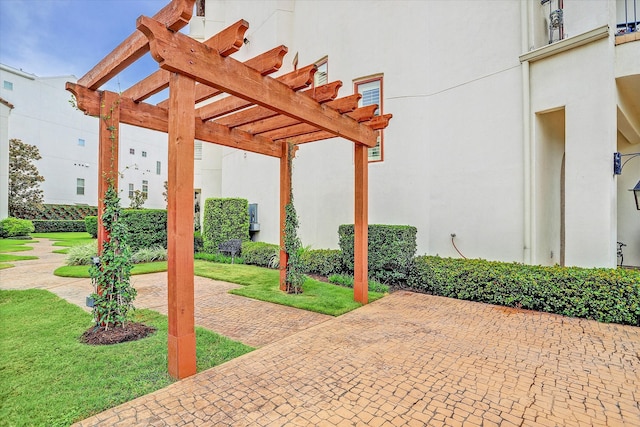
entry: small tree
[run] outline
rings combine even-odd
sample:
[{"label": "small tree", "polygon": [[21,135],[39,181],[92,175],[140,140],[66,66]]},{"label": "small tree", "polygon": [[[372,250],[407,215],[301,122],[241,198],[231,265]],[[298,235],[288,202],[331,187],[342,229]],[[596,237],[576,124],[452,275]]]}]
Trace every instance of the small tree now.
[{"label": "small tree", "polygon": [[145,193],[140,190],[135,190],[130,198],[130,208],[133,209],[141,209],[147,199],[147,193]]},{"label": "small tree", "polygon": [[33,162],[42,159],[38,149],[35,145],[26,144],[19,139],[11,139],[9,146],[9,187],[8,204],[9,216],[22,218],[27,217],[34,217],[42,210],[43,198],[43,191],[39,187],[39,183],[45,180],[43,176],[39,175],[38,169]]},{"label": "small tree", "polygon": [[124,326],[128,318],[128,314],[133,308],[133,301],[138,293],[130,284],[130,273],[132,268],[131,251],[127,241],[127,232],[126,225],[121,218],[120,200],[113,185],[110,185],[105,195],[104,206],[102,217],[103,225],[110,238],[104,242],[99,265],[91,265],[90,274],[95,284],[94,292],[91,296],[94,301],[93,313],[97,324],[107,329],[114,326]]}]

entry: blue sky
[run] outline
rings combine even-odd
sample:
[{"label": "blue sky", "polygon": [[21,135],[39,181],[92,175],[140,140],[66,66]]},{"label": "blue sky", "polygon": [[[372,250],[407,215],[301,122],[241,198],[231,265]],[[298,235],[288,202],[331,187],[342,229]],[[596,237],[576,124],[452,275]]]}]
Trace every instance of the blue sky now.
[{"label": "blue sky", "polygon": [[[123,40],[135,30],[135,21],[139,15],[152,16],[169,2],[169,0],[0,0],[0,63],[10,66],[41,77],[68,75],[74,75],[79,78],[87,72]],[[118,79],[108,83],[106,87],[111,90],[123,90],[157,68],[155,61],[148,55],[120,74]]]}]

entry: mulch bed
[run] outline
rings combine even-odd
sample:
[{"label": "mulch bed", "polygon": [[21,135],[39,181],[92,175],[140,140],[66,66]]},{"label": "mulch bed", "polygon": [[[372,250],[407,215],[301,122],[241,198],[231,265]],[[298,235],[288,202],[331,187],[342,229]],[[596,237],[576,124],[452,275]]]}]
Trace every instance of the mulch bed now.
[{"label": "mulch bed", "polygon": [[139,340],[151,335],[156,332],[157,328],[140,323],[127,322],[124,326],[110,326],[107,330],[102,326],[94,326],[84,332],[80,339],[84,343],[91,345],[107,345]]}]

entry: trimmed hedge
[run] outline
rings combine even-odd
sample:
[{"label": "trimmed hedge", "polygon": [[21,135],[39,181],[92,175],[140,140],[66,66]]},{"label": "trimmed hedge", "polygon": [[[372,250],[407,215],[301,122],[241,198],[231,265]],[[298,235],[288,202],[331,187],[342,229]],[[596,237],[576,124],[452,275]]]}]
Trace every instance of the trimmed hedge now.
[{"label": "trimmed hedge", "polygon": [[33,224],[35,228],[35,232],[39,233],[58,232],[82,232],[86,231],[85,221],[81,220],[32,220]]},{"label": "trimmed hedge", "polygon": [[305,273],[314,274],[325,276],[341,273],[344,269],[342,261],[342,251],[338,250],[322,249],[315,250],[307,250],[302,252],[301,257],[303,268]]},{"label": "trimmed hedge", "polygon": [[[416,227],[405,225],[393,225],[372,224],[368,225],[368,262],[369,278],[387,284],[399,284],[406,282],[417,249],[416,238],[417,231]],[[339,245],[343,254],[342,260],[347,271],[353,274],[354,266],[354,224],[339,225]]]},{"label": "trimmed hedge", "polygon": [[279,245],[262,242],[257,242],[247,241],[242,243],[241,254],[245,264],[249,264],[254,265],[271,268],[279,268],[279,257],[280,249]]},{"label": "trimmed hedge", "polygon": [[600,321],[640,326],[640,271],[620,269],[548,267],[470,259],[466,260],[425,256],[416,258],[407,283],[408,288],[436,295],[461,299],[554,313],[567,316],[585,318]]},{"label": "trimmed hedge", "polygon": [[90,234],[93,238],[97,238],[98,221],[98,217],[96,216],[88,216],[84,218],[85,224],[85,231]]},{"label": "trimmed hedge", "polygon": [[144,248],[150,248],[156,246],[161,246],[167,249],[167,211],[159,209],[122,209],[122,221],[126,224],[128,232],[128,243],[133,253]]},{"label": "trimmed hedge", "polygon": [[[123,209],[121,214],[128,231],[128,242],[133,252],[146,248],[150,248],[156,246],[161,246],[167,249],[167,211],[159,209]],[[84,229],[80,231],[86,231],[95,238],[97,237],[98,220],[97,216],[87,216],[84,221]]]},{"label": "trimmed hedge", "polygon": [[33,222],[29,220],[16,218],[12,217],[8,217],[0,221],[0,237],[4,238],[11,237],[22,237],[27,236],[34,231],[34,227]]},{"label": "trimmed hedge", "polygon": [[204,221],[202,230],[202,234],[204,245],[204,252],[211,253],[217,253],[219,244],[232,239],[239,239],[243,241],[249,241],[249,220],[248,203],[247,199],[237,198],[209,198],[205,200],[204,211]]}]

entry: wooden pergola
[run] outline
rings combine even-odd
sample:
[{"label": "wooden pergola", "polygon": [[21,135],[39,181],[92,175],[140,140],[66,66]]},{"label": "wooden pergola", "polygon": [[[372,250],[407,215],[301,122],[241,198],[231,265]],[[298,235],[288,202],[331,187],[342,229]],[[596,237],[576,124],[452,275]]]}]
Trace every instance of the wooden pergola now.
[{"label": "wooden pergola", "polygon": [[[177,31],[191,20],[195,0],[173,0],[152,18],[139,17],[135,31],[75,84],[67,83],[66,88],[75,95],[78,108],[86,114],[99,117],[99,212],[102,212],[104,195],[110,182],[117,186],[119,124],[123,123],[168,133],[168,366],[170,376],[184,378],[196,372],[194,316],[193,210],[194,206],[194,139],[278,158],[280,162],[280,223],[284,230],[285,208],[290,196],[289,144],[300,144],[338,137],[354,142],[355,162],[355,258],[354,299],[364,304],[368,302],[367,263],[368,192],[368,167],[367,148],[376,145],[377,131],[387,126],[392,115],[374,116],[377,105],[358,108],[359,94],[337,98],[342,83],[338,81],[316,87],[312,84],[316,65],[306,66],[275,78],[268,76],[280,69],[287,48],[281,45],[242,63],[230,56],[242,47],[248,22],[241,20],[201,43]],[[119,94],[98,88],[148,52],[159,63],[159,70]],[[287,254],[280,250],[280,287],[285,290]],[[154,105],[144,100],[169,87],[169,98]],[[99,248],[107,237],[100,222],[99,231]]]}]

